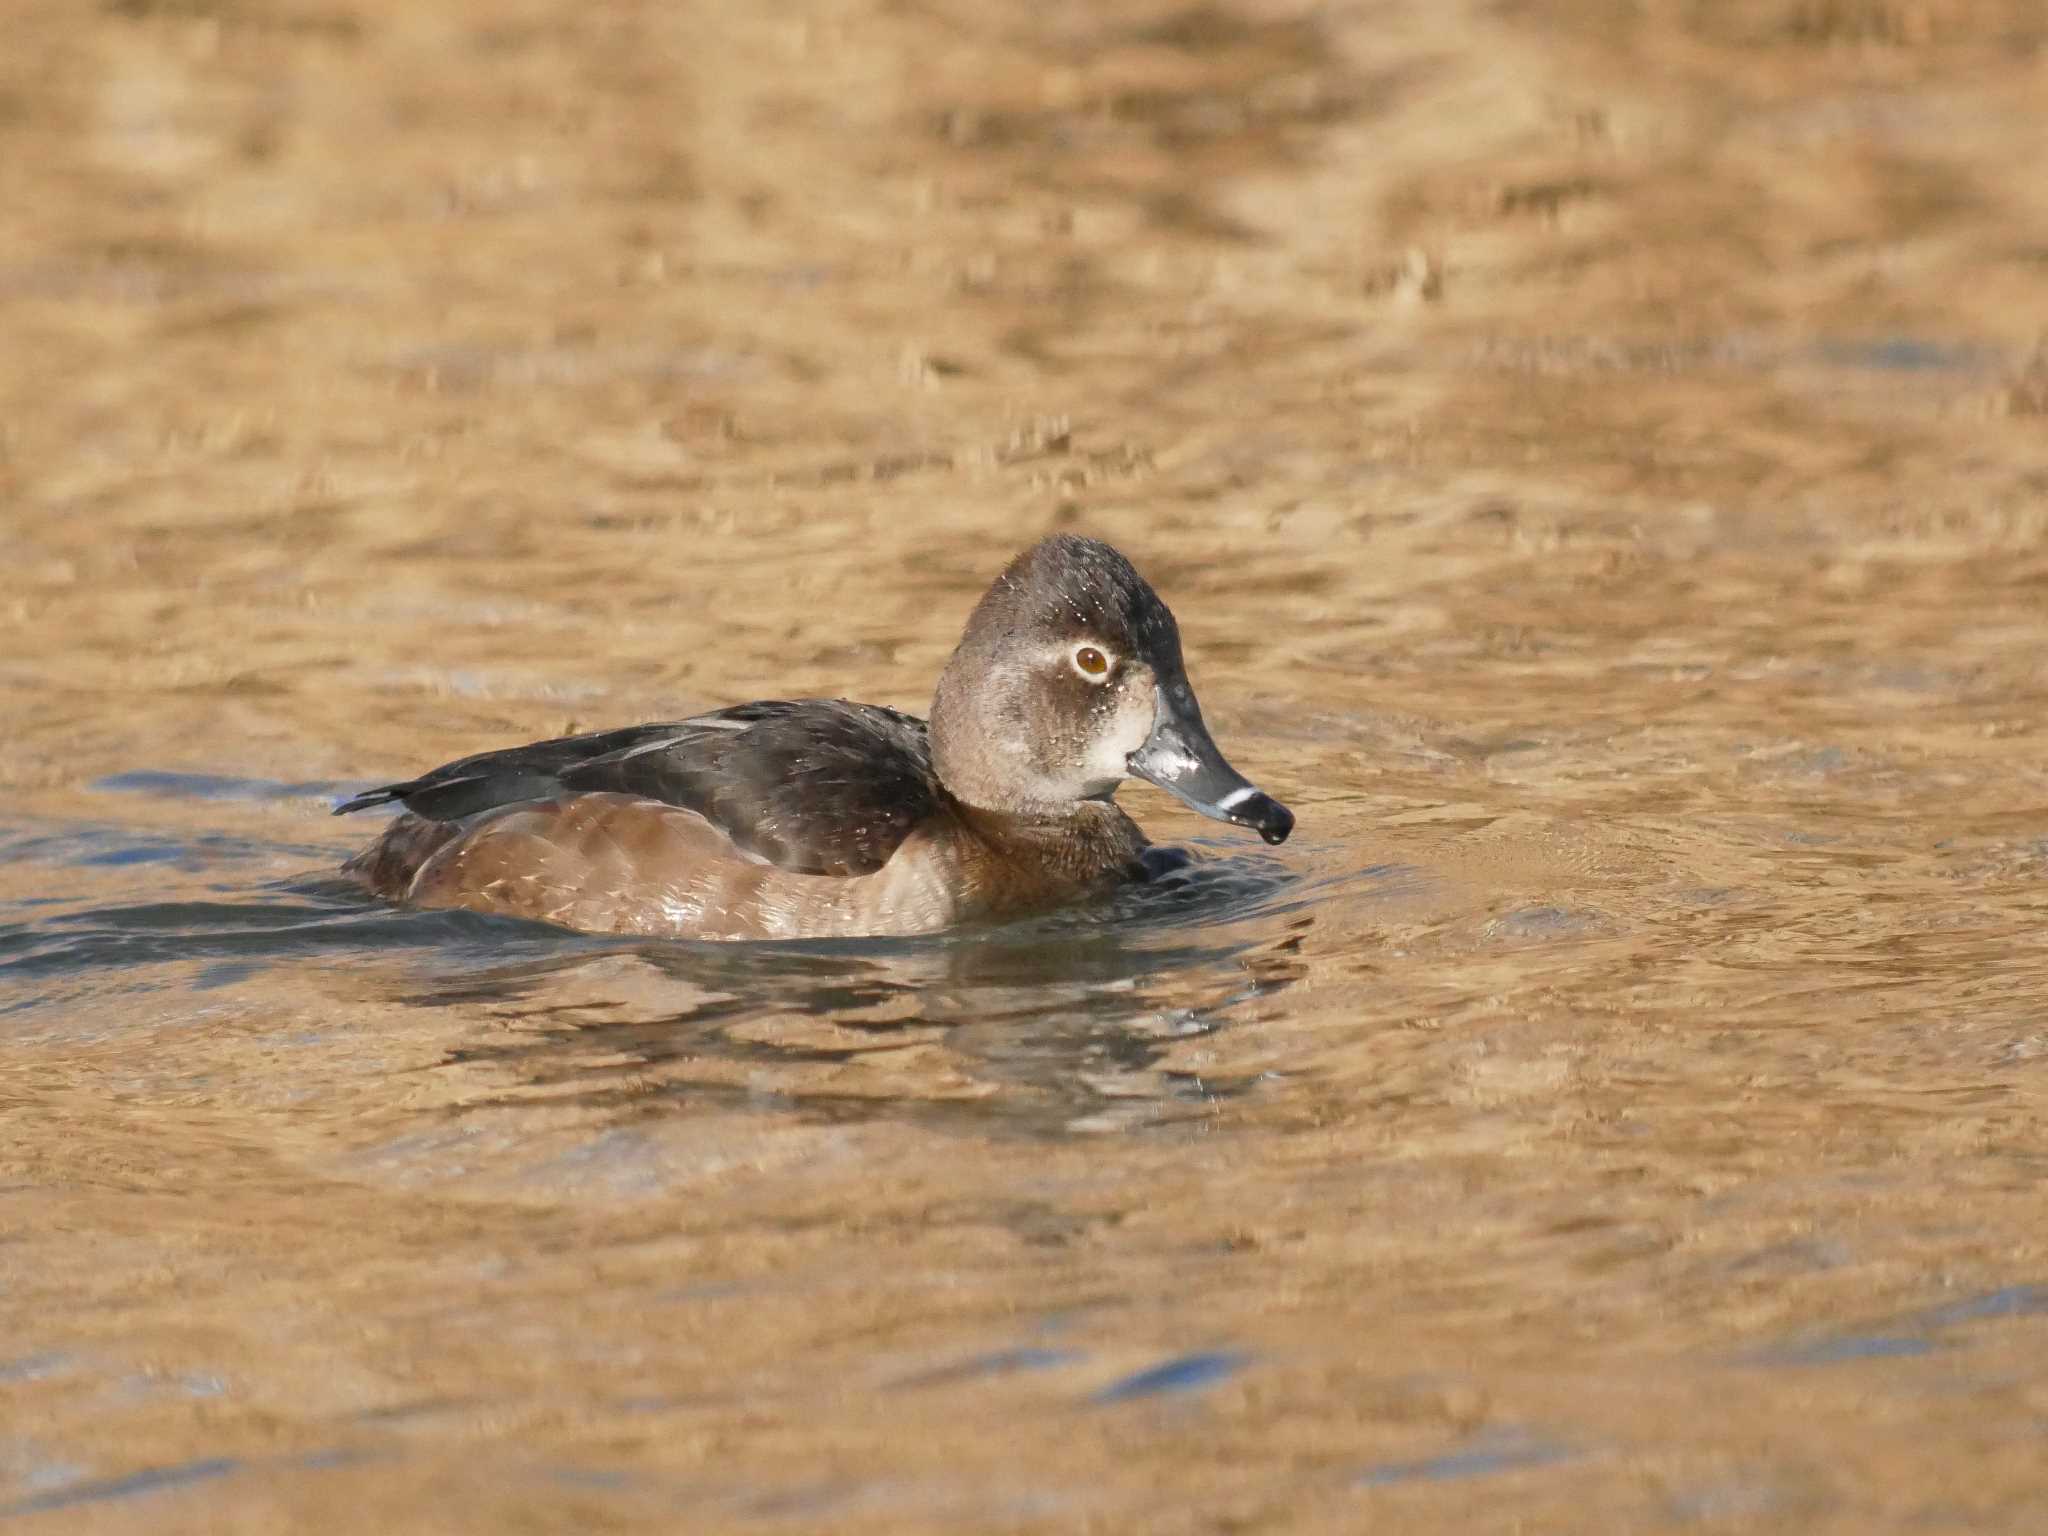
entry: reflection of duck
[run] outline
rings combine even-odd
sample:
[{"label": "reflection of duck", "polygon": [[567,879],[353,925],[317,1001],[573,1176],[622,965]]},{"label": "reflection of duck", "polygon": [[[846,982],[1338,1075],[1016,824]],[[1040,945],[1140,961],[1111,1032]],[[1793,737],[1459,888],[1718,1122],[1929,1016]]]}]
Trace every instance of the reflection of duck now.
[{"label": "reflection of duck", "polygon": [[930,724],[885,708],[833,700],[755,702],[679,721],[581,735],[473,756],[344,802],[338,814],[398,800],[408,811],[345,868],[378,895],[426,906],[472,908],[592,929],[712,939],[808,938],[926,932],[964,920],[1036,910],[1146,873],[1148,840],[1111,797],[1129,774],[1163,786],[1203,813],[1285,840],[1293,815],[1232,770],[1209,736],[1185,673],[1174,616],[1120,553],[1103,543],[1060,534],[1018,555],[979,602],[938,684]]}]

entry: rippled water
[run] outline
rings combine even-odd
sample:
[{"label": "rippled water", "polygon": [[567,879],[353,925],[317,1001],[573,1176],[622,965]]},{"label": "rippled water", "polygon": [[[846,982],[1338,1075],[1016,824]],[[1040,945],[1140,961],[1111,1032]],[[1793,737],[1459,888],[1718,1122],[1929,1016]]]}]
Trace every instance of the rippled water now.
[{"label": "rippled water", "polygon": [[[2048,183],[2038,172],[2048,17],[2026,0],[1605,5],[879,5],[69,4],[29,0],[0,69],[0,1524],[87,1530],[2003,1530],[2048,1528],[2048,756]],[[1120,543],[1176,607],[1207,716],[1230,757],[1301,816],[1277,851],[1131,787],[1124,803],[1193,865],[1102,907],[932,940],[748,946],[647,943],[369,904],[334,872],[375,826],[327,815],[338,796],[487,747],[771,695],[841,694],[920,711],[968,606],[1010,551],[1059,526]]]}]

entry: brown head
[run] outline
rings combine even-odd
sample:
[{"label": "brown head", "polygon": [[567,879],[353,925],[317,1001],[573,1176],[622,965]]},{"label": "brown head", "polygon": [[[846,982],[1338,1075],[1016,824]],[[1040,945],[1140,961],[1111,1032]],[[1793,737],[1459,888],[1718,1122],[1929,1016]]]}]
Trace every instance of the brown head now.
[{"label": "brown head", "polygon": [[1017,556],[978,603],[938,684],[930,722],[935,769],[948,792],[969,805],[1013,815],[1060,817],[1085,801],[1108,799],[1126,776],[1140,776],[1167,789],[1204,814],[1255,829],[1270,843],[1282,842],[1292,829],[1293,815],[1230,768],[1207,731],[1184,668],[1177,626],[1165,604],[1119,552],[1100,542],[1061,533]]}]

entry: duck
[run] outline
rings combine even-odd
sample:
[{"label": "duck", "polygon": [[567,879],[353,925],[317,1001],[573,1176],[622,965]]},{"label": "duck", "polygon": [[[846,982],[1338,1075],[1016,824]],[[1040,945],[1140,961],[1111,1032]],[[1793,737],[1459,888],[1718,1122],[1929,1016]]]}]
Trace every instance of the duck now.
[{"label": "duck", "polygon": [[1130,777],[1161,787],[1206,816],[1252,830],[1276,846],[1293,831],[1293,812],[1234,770],[1212,738],[1187,675],[1175,616],[1124,555],[1103,541],[1061,532],[1017,554],[979,599],[937,683],[928,721],[890,708],[833,698],[758,700],[681,719],[575,734],[461,758],[418,777],[358,793],[333,808],[339,816],[394,803],[403,810],[342,870],[374,897],[420,908],[467,909],[590,931],[718,942],[909,936],[1037,913],[1152,878],[1187,862],[1186,854],[1154,846],[1114,797]]}]

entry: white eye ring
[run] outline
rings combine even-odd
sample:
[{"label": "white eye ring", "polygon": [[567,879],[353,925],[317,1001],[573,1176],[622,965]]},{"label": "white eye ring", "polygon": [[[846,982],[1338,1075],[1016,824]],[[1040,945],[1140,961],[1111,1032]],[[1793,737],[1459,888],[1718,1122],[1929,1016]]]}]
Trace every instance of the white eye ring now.
[{"label": "white eye ring", "polygon": [[1094,644],[1085,642],[1073,648],[1069,658],[1071,666],[1084,680],[1099,686],[1107,682],[1116,667],[1114,657],[1105,649]]}]

